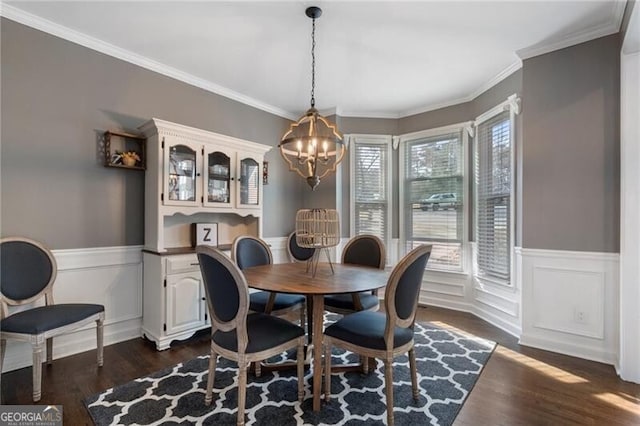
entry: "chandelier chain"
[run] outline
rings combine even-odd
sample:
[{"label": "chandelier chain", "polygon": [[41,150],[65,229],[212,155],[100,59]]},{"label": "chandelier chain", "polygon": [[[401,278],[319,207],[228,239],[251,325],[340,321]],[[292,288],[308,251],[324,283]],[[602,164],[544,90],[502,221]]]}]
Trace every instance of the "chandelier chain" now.
[{"label": "chandelier chain", "polygon": [[315,17],[312,20],[312,48],[311,52],[312,60],[312,75],[311,96],[311,107],[315,107]]}]

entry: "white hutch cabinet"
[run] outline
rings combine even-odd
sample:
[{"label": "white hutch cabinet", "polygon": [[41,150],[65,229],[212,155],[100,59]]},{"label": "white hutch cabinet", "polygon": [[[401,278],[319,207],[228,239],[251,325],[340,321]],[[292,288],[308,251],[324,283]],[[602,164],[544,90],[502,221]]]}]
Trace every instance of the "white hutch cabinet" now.
[{"label": "white hutch cabinet", "polygon": [[265,153],[272,147],[156,119],[152,119],[139,128],[147,138],[147,166],[145,182],[145,246],[143,252],[144,271],[143,298],[143,334],[155,342],[158,350],[167,349],[172,341],[188,338],[197,331],[210,325],[200,271],[193,244],[192,227],[194,223],[216,223],[218,247],[227,251],[237,235],[262,235],[262,166]]}]

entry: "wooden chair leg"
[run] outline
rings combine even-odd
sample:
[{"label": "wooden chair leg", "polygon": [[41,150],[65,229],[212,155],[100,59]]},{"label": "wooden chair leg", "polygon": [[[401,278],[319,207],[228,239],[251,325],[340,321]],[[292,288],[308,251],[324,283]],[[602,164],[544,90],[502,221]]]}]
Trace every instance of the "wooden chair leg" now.
[{"label": "wooden chair leg", "polygon": [[297,356],[297,364],[298,386],[298,402],[302,403],[304,396],[304,386],[303,382],[304,380],[304,364],[305,360],[304,357],[304,347],[305,337],[303,336],[298,339]]},{"label": "wooden chair leg", "polygon": [[33,365],[32,369],[33,393],[33,401],[38,402],[41,398],[42,365],[43,361],[43,353],[45,344],[44,340],[33,344]]},{"label": "wooden chair leg", "polygon": [[244,417],[246,398],[247,376],[247,363],[242,355],[238,360],[238,366],[239,370],[238,377],[238,401],[237,422],[237,426],[242,426],[245,424]]},{"label": "wooden chair leg", "polygon": [[325,344],[325,351],[324,358],[325,364],[324,368],[325,384],[325,402],[329,402],[331,394],[331,357],[332,347],[330,341]]},{"label": "wooden chair leg", "polygon": [[417,401],[419,397],[419,393],[417,379],[417,375],[416,358],[414,349],[409,350],[410,371],[411,375],[412,387],[413,398]]},{"label": "wooden chair leg", "polygon": [[212,401],[212,392],[215,375],[216,369],[217,359],[217,355],[212,348],[210,355],[209,368],[208,375],[206,392],[205,397],[205,405],[209,406]]},{"label": "wooden chair leg", "polygon": [[103,329],[104,323],[104,319],[102,318],[96,321],[97,328],[96,330],[97,344],[97,363],[99,367],[103,367],[104,357],[104,353],[103,346],[104,348],[103,337],[104,332]]},{"label": "wooden chair leg", "polygon": [[257,361],[253,363],[254,367],[254,372],[256,377],[261,377],[261,362],[259,361]]},{"label": "wooden chair leg", "polygon": [[46,341],[46,359],[47,365],[51,365],[52,364],[53,354],[53,338],[48,338]]},{"label": "wooden chair leg", "polygon": [[4,358],[6,350],[6,339],[0,339],[0,374],[2,371]]},{"label": "wooden chair leg", "polygon": [[305,326],[306,318],[306,311],[305,307],[306,303],[303,303],[303,304],[300,310],[300,327],[306,330]]},{"label": "wooden chair leg", "polygon": [[394,415],[393,410],[394,406],[393,391],[393,360],[388,358],[384,360],[385,378],[386,399],[387,413],[387,426],[394,426]]},{"label": "wooden chair leg", "polygon": [[360,362],[362,366],[362,370],[364,375],[368,374],[369,370],[369,357],[363,356],[361,354],[360,358]]}]

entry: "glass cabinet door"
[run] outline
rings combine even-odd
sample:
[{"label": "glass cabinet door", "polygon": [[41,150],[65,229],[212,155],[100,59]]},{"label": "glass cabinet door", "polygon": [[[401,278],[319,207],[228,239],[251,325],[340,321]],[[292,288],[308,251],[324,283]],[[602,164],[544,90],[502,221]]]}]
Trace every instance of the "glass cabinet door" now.
[{"label": "glass cabinet door", "polygon": [[197,169],[197,150],[189,146],[182,144],[177,144],[168,147],[168,151],[165,155],[165,159],[168,169],[166,178],[168,183],[167,194],[165,198],[165,203],[170,204],[177,202],[174,204],[192,204],[196,202],[197,198],[197,178],[198,174]]},{"label": "glass cabinet door", "polygon": [[259,197],[260,195],[260,167],[258,162],[252,158],[244,158],[240,160],[240,167],[239,186],[240,198],[239,205],[242,206],[257,207],[260,203]]},{"label": "glass cabinet door", "polygon": [[205,183],[206,192],[205,197],[205,205],[211,205],[221,207],[225,205],[231,206],[232,200],[231,176],[232,160],[230,156],[222,152],[216,151],[214,152],[207,152],[205,159],[206,164],[205,175],[206,176]]}]

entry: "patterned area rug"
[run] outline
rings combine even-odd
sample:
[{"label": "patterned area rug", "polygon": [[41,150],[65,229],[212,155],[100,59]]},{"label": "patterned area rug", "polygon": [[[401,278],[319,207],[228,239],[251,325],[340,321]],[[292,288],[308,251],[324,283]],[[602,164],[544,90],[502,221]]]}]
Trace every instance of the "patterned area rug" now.
[{"label": "patterned area rug", "polygon": [[[208,408],[204,403],[209,356],[202,356],[113,388],[83,400],[96,425],[181,425],[192,424],[215,425],[235,425],[237,408],[236,364],[219,357],[214,386],[214,401]],[[494,342],[438,327],[430,323],[416,324],[415,330],[416,354],[420,395],[417,402],[412,397],[408,356],[396,357],[394,364],[395,425],[451,425],[495,347]],[[312,412],[312,372],[308,368],[305,372],[305,399],[301,405],[297,401],[296,371],[264,372],[260,378],[248,373],[246,412],[247,425],[384,425],[386,421],[384,398],[384,373],[382,362],[378,361],[377,368],[367,376],[357,372],[332,374],[332,396],[329,404],[323,403],[319,413]],[[354,363],[359,359],[355,354],[334,349],[333,363]],[[294,354],[283,354],[275,360],[281,361]]]}]

